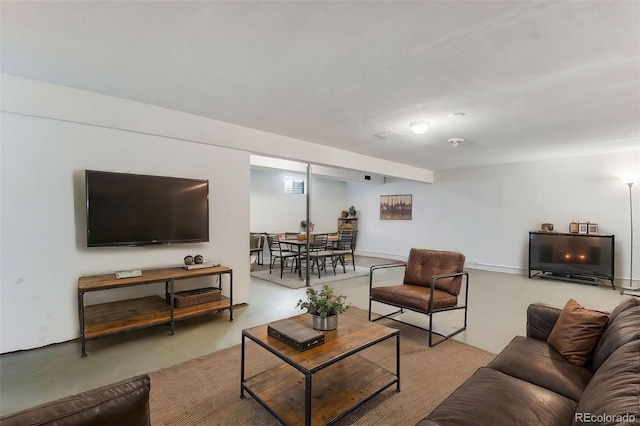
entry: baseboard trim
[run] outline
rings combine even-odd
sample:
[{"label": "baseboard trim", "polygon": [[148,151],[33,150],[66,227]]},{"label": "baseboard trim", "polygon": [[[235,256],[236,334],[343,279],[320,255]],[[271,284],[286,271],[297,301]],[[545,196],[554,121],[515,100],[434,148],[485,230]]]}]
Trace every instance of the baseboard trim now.
[{"label": "baseboard trim", "polygon": [[388,254],[373,252],[366,252],[355,250],[355,254],[358,256],[372,257],[377,258],[403,261],[407,262],[408,258],[407,256],[400,256],[396,255]]},{"label": "baseboard trim", "polygon": [[465,266],[466,269],[484,270],[485,271],[505,273],[519,275],[527,275],[527,270],[522,268],[512,267],[508,266],[487,264],[479,263],[467,263]]},{"label": "baseboard trim", "polygon": [[[526,268],[491,264],[472,262],[467,262],[464,269],[481,270],[486,271],[512,274],[517,275],[528,275],[528,269]],[[397,260],[406,262],[409,257],[383,253],[359,251],[355,250],[355,255],[379,258]],[[631,285],[628,277],[616,277],[615,282],[616,288],[619,289],[623,287],[628,289],[631,288],[635,291],[640,292],[640,280],[634,278]]]}]

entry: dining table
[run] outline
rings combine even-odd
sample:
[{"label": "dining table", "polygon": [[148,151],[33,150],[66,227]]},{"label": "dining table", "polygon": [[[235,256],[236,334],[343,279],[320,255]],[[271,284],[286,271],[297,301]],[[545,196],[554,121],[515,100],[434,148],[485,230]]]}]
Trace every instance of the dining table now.
[{"label": "dining table", "polygon": [[[288,238],[290,239],[286,239],[280,240],[284,243],[290,245],[288,246],[297,247],[298,255],[301,256],[302,254],[302,248],[307,246],[307,239],[298,240],[300,239],[294,239]],[[327,241],[333,244],[339,241],[338,235],[328,235]],[[298,268],[299,279],[302,279],[302,268]]]}]

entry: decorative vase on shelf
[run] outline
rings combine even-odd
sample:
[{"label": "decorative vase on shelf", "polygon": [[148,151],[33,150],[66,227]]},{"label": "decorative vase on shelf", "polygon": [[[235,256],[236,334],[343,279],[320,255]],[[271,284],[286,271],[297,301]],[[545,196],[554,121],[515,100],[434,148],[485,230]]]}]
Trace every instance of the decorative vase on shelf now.
[{"label": "decorative vase on shelf", "polygon": [[314,329],[324,331],[335,330],[338,326],[338,314],[334,315],[330,315],[325,317],[318,315],[312,315],[312,325]]}]

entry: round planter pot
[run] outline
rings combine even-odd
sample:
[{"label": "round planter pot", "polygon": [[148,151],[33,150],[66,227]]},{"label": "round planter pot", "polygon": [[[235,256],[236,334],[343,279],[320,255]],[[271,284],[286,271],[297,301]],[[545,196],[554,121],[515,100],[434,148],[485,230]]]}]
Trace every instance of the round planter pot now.
[{"label": "round planter pot", "polygon": [[328,316],[324,318],[320,316],[316,315],[312,315],[313,323],[313,328],[319,330],[325,331],[332,330],[336,329],[338,325],[338,315]]}]

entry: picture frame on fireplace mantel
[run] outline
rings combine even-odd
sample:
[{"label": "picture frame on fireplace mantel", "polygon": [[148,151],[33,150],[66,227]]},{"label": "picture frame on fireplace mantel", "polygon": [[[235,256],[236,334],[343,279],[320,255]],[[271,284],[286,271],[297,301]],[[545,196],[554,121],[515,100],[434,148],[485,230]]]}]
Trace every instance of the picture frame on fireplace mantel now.
[{"label": "picture frame on fireplace mantel", "polygon": [[587,234],[588,232],[588,223],[579,223],[578,226],[578,233],[581,234]]},{"label": "picture frame on fireplace mantel", "polygon": [[598,225],[594,223],[589,223],[588,226],[588,234],[598,234]]}]

